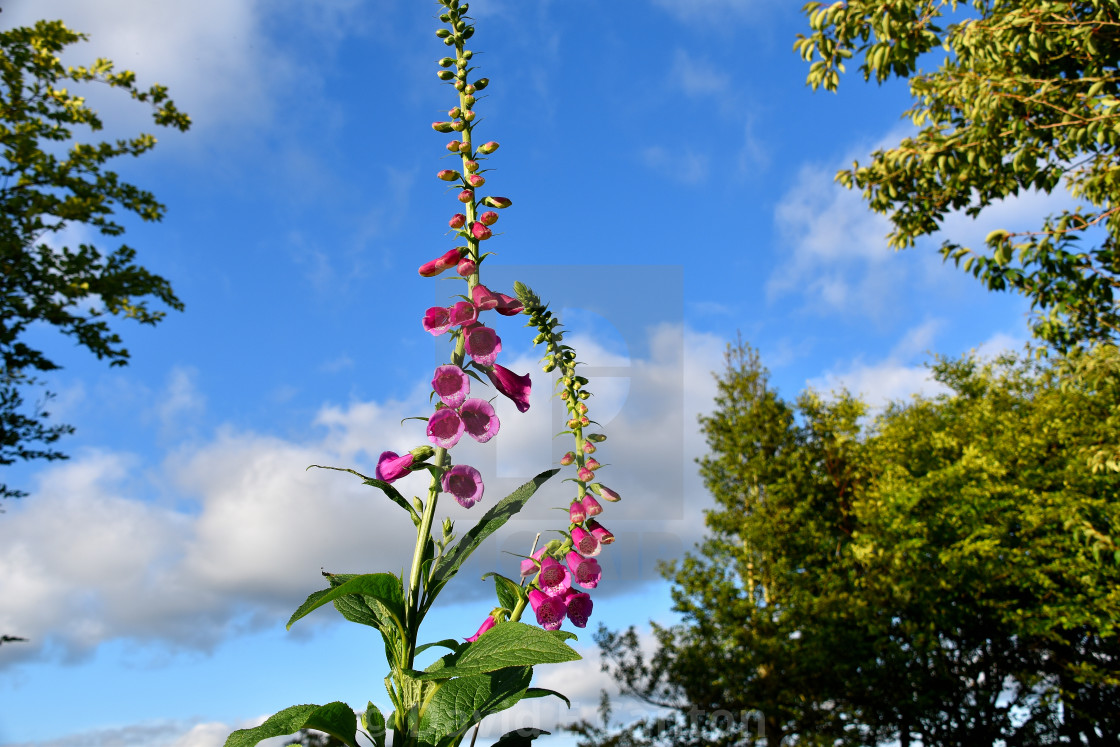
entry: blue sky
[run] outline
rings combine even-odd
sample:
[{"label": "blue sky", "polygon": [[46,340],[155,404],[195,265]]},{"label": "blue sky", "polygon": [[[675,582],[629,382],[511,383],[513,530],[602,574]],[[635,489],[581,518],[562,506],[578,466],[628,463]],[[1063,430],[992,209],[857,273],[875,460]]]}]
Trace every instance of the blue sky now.
[{"label": "blue sky", "polygon": [[[3,27],[56,17],[92,37],[66,60],[79,65],[105,55],[149,84],[162,82],[195,123],[189,133],[163,132],[152,154],[116,165],[122,177],[154,192],[169,210],[159,225],[124,221],[142,263],[169,278],[187,308],[154,329],[117,325],[132,353],[131,366],[112,370],[46,329],[35,335],[65,367],[51,378],[56,418],[76,426],[67,462],[15,466],[4,479],[31,492],[0,516],[0,631],[31,639],[0,649],[0,745],[221,745],[229,732],[299,702],[386,703],[380,642],[323,612],[283,631],[292,609],[321,585],[320,568],[341,572],[397,571],[408,563],[410,523],[346,474],[303,470],[309,463],[349,466],[370,474],[378,453],[421,444],[422,427],[404,417],[427,414],[430,372],[448,353],[418,323],[426,307],[447,302],[458,286],[417,276],[416,267],[455,245],[445,223],[459,205],[435,171],[455,167],[431,126],[455,101],[435,77],[437,5],[399,0],[159,2],[28,0],[4,4]],[[923,367],[930,355],[1019,348],[1027,337],[1025,302],[985,291],[970,277],[939,262],[941,238],[975,243],[993,228],[1025,226],[1064,203],[1032,194],[994,208],[978,221],[953,215],[941,236],[900,254],[886,248],[887,224],[831,180],[835,171],[906,134],[907,88],[844,78],[839,94],[813,93],[803,83],[808,68],[790,49],[806,21],[786,0],[629,0],[625,2],[476,0],[475,63],[492,82],[480,104],[479,137],[500,142],[486,186],[515,201],[496,226],[482,281],[504,292],[522,279],[560,311],[591,376],[596,418],[606,426],[603,480],[624,495],[602,518],[619,540],[605,551],[592,625],[579,638],[586,661],[538,671],[541,683],[575,696],[575,717],[592,713],[602,680],[590,631],[600,621],[615,629],[674,619],[655,561],[678,556],[701,537],[707,497],[692,461],[704,452],[696,416],[709,411],[723,348],[740,332],[759,352],[788,398],[807,385],[864,392],[873,403],[933,390]],[[553,463],[566,448],[550,439],[562,418],[519,319],[499,319],[504,366],[535,375],[532,409],[524,416],[498,402],[503,431],[486,447],[458,449],[487,476],[487,502]],[[424,632],[427,640],[470,635],[493,604],[485,570],[512,572],[535,533],[558,527],[564,487],[551,484],[452,584]],[[144,109],[96,87],[87,94],[115,137],[147,127]],[[518,713],[548,727],[561,715],[552,705]],[[464,529],[474,514],[457,508],[452,514]],[[69,241],[93,238],[74,228]]]}]

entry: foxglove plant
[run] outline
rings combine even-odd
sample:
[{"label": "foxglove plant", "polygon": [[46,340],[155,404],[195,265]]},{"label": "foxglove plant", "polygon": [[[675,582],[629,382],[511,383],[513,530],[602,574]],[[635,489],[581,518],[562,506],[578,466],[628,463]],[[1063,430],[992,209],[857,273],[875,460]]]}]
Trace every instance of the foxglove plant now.
[{"label": "foxglove plant", "polygon": [[[566,620],[582,629],[593,611],[589,590],[600,584],[601,570],[595,556],[615,538],[593,518],[604,511],[595,497],[617,502],[619,495],[598,482],[599,461],[591,456],[607,436],[589,431],[587,379],[578,375],[574,349],[564,344],[560,322],[529,288],[517,282],[514,297],[481,284],[482,242],[492,240],[499,213],[513,203],[506,197],[478,194],[487,183],[483,162],[500,148],[496,141],[475,145],[476,95],[488,86],[488,78],[474,78],[467,41],[474,35],[465,1],[439,0],[442,10],[437,36],[456,54],[439,60],[438,77],[454,88],[458,103],[432,128],[441,133],[458,133],[446,149],[460,158],[460,169],[441,169],[435,176],[457,190],[458,208],[447,223],[462,244],[419,266],[421,277],[437,277],[450,270],[466,284],[465,292],[450,304],[426,309],[419,326],[430,335],[450,340],[449,360],[431,374],[433,410],[426,416],[425,443],[405,453],[382,452],[372,478],[346,468],[407,512],[417,532],[409,577],[388,572],[358,575],[324,573],[329,587],[311,594],[290,619],[288,625],[330,602],[347,620],[373,627],[382,635],[390,671],[384,682],[394,709],[386,718],[371,701],[360,718],[364,732],[357,729],[354,711],[344,703],[292,706],[270,717],[260,726],[231,733],[226,747],[244,747],[307,728],[323,731],[354,747],[361,732],[377,747],[385,747],[386,731],[393,731],[393,747],[455,747],[481,719],[526,699],[562,694],[531,686],[534,665],[579,659],[566,640],[575,636],[560,629]],[[527,315],[538,333],[534,343],[545,344],[544,372],[558,371],[558,395],[568,407],[567,433],[574,438],[574,448],[559,461],[574,471],[575,494],[567,509],[567,526],[522,561],[520,582],[496,572],[485,575],[493,578],[498,602],[470,637],[418,645],[419,628],[435,599],[479,545],[523,507],[540,486],[561,468],[546,470],[492,506],[466,534],[457,539],[451,519],[444,518],[439,539],[432,532],[440,496],[445,493],[466,509],[486,500],[484,479],[473,465],[453,462],[451,452],[464,435],[484,444],[498,436],[502,425],[490,400],[471,395],[472,380],[484,386],[484,378],[522,413],[528,410],[532,381],[498,363],[503,341],[483,317],[490,310],[501,316]],[[428,496],[407,501],[392,483],[417,470],[429,473]],[[544,731],[524,728],[503,736],[500,745],[526,744]],[[450,651],[420,671],[416,669],[416,655],[433,646]],[[540,627],[519,622],[528,606]]]}]

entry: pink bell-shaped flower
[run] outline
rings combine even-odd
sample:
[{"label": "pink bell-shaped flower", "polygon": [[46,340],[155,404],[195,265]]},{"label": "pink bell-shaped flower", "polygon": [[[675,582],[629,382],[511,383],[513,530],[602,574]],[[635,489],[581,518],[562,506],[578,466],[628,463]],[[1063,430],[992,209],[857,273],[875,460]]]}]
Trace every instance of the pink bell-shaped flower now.
[{"label": "pink bell-shaped flower", "polygon": [[585,512],[588,517],[593,517],[601,514],[603,510],[602,507],[595,498],[590,495],[585,495],[582,500],[582,502]]},{"label": "pink bell-shaped flower", "polygon": [[499,301],[495,310],[500,314],[504,316],[513,316],[522,313],[523,309],[523,305],[520,300],[502,293],[495,293]]},{"label": "pink bell-shaped flower", "polygon": [[466,333],[465,350],[475,362],[482,366],[492,366],[498,354],[501,350],[501,340],[493,329],[479,325],[469,329]]},{"label": "pink bell-shaped flower", "polygon": [[545,630],[554,631],[560,628],[567,613],[567,607],[561,596],[550,596],[538,589],[529,589],[528,598],[531,606],[536,615],[537,621]]},{"label": "pink bell-shaped flower", "polygon": [[459,440],[464,431],[464,424],[458,413],[453,408],[439,408],[429,419],[426,431],[428,438],[435,446],[447,449],[453,447]]},{"label": "pink bell-shaped flower", "polygon": [[577,552],[584,557],[593,557],[598,555],[601,550],[601,545],[599,540],[592,534],[581,527],[576,527],[571,530],[571,535],[574,547]]},{"label": "pink bell-shaped flower", "polygon": [[475,286],[471,292],[472,301],[479,311],[483,311],[493,309],[497,306],[499,301],[498,297],[485,286],[480,283]]},{"label": "pink bell-shaped flower", "polygon": [[459,414],[464,424],[466,433],[480,443],[485,443],[498,433],[500,422],[493,407],[488,401],[480,399],[469,399],[464,402],[459,410]]},{"label": "pink bell-shaped flower", "polygon": [[529,375],[518,375],[503,366],[496,364],[486,372],[491,382],[498,391],[513,401],[519,412],[525,412],[530,408],[529,399],[531,388],[531,379]]},{"label": "pink bell-shaped flower", "polygon": [[478,638],[491,629],[496,625],[496,620],[492,614],[487,616],[474,635],[465,639],[465,642],[472,643],[478,640]]},{"label": "pink bell-shaped flower", "polygon": [[393,452],[387,451],[381,453],[375,471],[375,477],[379,480],[390,483],[410,473],[408,467],[412,464],[414,457],[410,452],[400,456]]},{"label": "pink bell-shaped flower", "polygon": [[603,545],[607,545],[613,543],[615,539],[614,534],[602,526],[595,519],[589,519],[586,524],[587,528],[591,531],[592,535]]},{"label": "pink bell-shaped flower", "polygon": [[449,309],[445,307],[430,307],[425,313],[423,320],[423,328],[435,337],[446,332],[451,326]]},{"label": "pink bell-shaped flower", "polygon": [[441,486],[444,491],[452,495],[459,504],[466,508],[470,507],[480,500],[484,491],[484,485],[480,473],[474,467],[459,464],[453,466],[444,473],[441,479]]},{"label": "pink bell-shaped flower", "polygon": [[444,404],[451,408],[458,408],[466,399],[470,390],[470,379],[458,365],[446,364],[436,368],[432,382],[433,389]]},{"label": "pink bell-shaped flower", "polygon": [[580,586],[590,589],[596,587],[601,577],[601,567],[596,559],[584,557],[574,551],[569,551],[565,558],[576,583]]},{"label": "pink bell-shaped flower", "polygon": [[564,598],[568,617],[576,627],[583,628],[585,627],[593,609],[593,602],[588,594],[569,589]]},{"label": "pink bell-shaped flower", "polygon": [[540,560],[546,549],[544,546],[533,553],[531,557],[522,560],[520,566],[520,574],[523,579],[527,577],[535,575],[540,569]]},{"label": "pink bell-shaped flower", "polygon": [[587,515],[582,501],[577,499],[570,504],[569,511],[569,516],[571,524],[581,524],[586,520]]},{"label": "pink bell-shaped flower", "polygon": [[554,558],[545,555],[541,560],[541,569],[537,578],[537,582],[543,592],[551,596],[561,595],[571,587],[571,579],[567,568]]}]

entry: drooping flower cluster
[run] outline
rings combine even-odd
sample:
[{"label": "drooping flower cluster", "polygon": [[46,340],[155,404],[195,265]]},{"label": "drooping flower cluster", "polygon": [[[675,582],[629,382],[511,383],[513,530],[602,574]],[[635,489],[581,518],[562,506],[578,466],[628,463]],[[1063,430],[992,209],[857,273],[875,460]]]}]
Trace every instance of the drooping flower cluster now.
[{"label": "drooping flower cluster", "polygon": [[[475,193],[487,182],[480,172],[481,162],[500,147],[496,142],[473,145],[476,93],[488,85],[486,77],[470,81],[472,52],[463,47],[474,31],[466,15],[468,4],[450,0],[440,2],[448,10],[440,17],[451,29],[441,28],[437,35],[456,50],[456,56],[440,59],[438,77],[456,89],[458,102],[448,113],[449,120],[433,123],[433,129],[442,133],[460,133],[460,137],[447,143],[447,151],[460,157],[460,169],[441,169],[436,175],[439,180],[455,185],[460,208],[447,222],[462,244],[419,266],[419,275],[434,278],[451,269],[467,284],[467,292],[449,306],[427,308],[421,321],[423,329],[434,336],[450,335],[452,349],[449,363],[436,367],[432,380],[436,409],[427,419],[426,437],[433,446],[439,478],[433,476],[433,496],[440,491],[451,494],[462,506],[469,507],[481,499],[485,488],[480,473],[468,465],[451,465],[448,453],[465,434],[482,444],[496,436],[502,424],[489,400],[470,397],[470,367],[486,375],[497,391],[510,398],[521,413],[529,409],[530,377],[516,374],[495,362],[502,349],[501,337],[481,320],[481,313],[492,310],[507,317],[522,313],[522,304],[517,298],[490,290],[480,282],[480,267],[485,257],[480,251],[480,243],[493,238],[492,228],[500,217],[493,209],[480,213],[480,207],[503,209],[513,204],[508,198]],[[389,482],[423,466],[423,461],[386,452],[379,461],[377,478]]]}]

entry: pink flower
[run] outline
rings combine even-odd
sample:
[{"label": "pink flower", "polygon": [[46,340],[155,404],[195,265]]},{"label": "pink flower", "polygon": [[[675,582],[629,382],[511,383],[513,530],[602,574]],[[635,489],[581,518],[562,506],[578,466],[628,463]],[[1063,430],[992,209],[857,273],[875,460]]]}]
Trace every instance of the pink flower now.
[{"label": "pink flower", "polygon": [[583,507],[588,517],[593,517],[601,514],[603,510],[601,505],[590,495],[585,495],[582,500]]},{"label": "pink flower", "polygon": [[600,463],[596,459],[592,457],[585,461],[584,466],[588,469],[593,471],[600,468]]},{"label": "pink flower", "polygon": [[581,524],[586,520],[587,516],[583,503],[579,500],[575,500],[570,505],[569,511],[570,523],[575,524]]},{"label": "pink flower", "polygon": [[426,431],[429,439],[436,447],[451,448],[458,442],[464,430],[464,424],[457,412],[451,408],[437,409],[429,419]]},{"label": "pink flower", "polygon": [[464,226],[466,222],[466,216],[461,213],[455,213],[449,221],[449,227],[456,229],[460,228]]},{"label": "pink flower", "polygon": [[594,479],[594,474],[589,468],[585,467],[580,467],[577,473],[577,476],[579,480],[584,482],[588,482]]},{"label": "pink flower", "polygon": [[601,549],[600,541],[593,535],[581,527],[576,527],[572,530],[571,535],[575,550],[583,557],[588,558],[596,556],[600,553]]},{"label": "pink flower", "polygon": [[497,334],[491,329],[482,325],[478,325],[469,329],[466,333],[465,350],[471,357],[473,361],[482,366],[493,366],[497,355],[501,350],[501,341]]},{"label": "pink flower", "polygon": [[433,389],[440,398],[442,402],[450,408],[457,408],[465,401],[470,389],[470,379],[458,365],[448,364],[436,368],[432,382]]},{"label": "pink flower", "polygon": [[474,635],[465,639],[466,642],[471,643],[477,641],[480,636],[491,629],[496,625],[496,621],[492,615],[488,615]]},{"label": "pink flower", "polygon": [[468,258],[464,258],[459,263],[457,267],[457,272],[460,276],[465,277],[474,274],[477,270],[477,263]]},{"label": "pink flower", "polygon": [[575,452],[569,451],[561,457],[560,462],[561,466],[568,466],[575,462]]},{"label": "pink flower", "polygon": [[463,255],[459,247],[449,251],[437,258],[426,263],[419,268],[419,274],[425,277],[433,277],[452,267],[456,266]]},{"label": "pink flower", "polygon": [[534,552],[531,557],[523,559],[520,566],[520,575],[524,578],[534,575],[540,570],[540,559],[547,548],[543,547]]},{"label": "pink flower", "polygon": [[446,471],[441,478],[441,485],[444,491],[452,495],[459,504],[466,508],[470,507],[480,500],[484,491],[484,486],[479,472],[473,467],[466,465],[455,465]]},{"label": "pink flower", "polygon": [[588,594],[569,589],[564,598],[568,617],[576,627],[583,628],[585,627],[593,609],[593,602]]},{"label": "pink flower", "polygon": [[471,174],[467,176],[467,181],[471,187],[477,188],[483,186],[486,180],[479,174]]},{"label": "pink flower", "polygon": [[480,443],[484,443],[490,440],[499,431],[500,423],[493,407],[488,401],[480,399],[468,399],[462,405],[459,412],[467,434]]},{"label": "pink flower", "polygon": [[498,391],[513,401],[519,412],[526,412],[529,408],[529,399],[531,387],[531,380],[528,374],[520,376],[500,365],[496,364],[487,373],[491,382]]},{"label": "pink flower", "polygon": [[498,298],[498,304],[495,310],[500,314],[506,316],[512,316],[522,313],[523,309],[523,304],[516,298],[500,293],[493,294]]},{"label": "pink flower", "polygon": [[541,559],[541,569],[537,581],[542,591],[551,596],[561,596],[571,587],[571,580],[567,568],[553,557],[546,556]]},{"label": "pink flower", "polygon": [[472,301],[479,311],[483,311],[493,309],[498,305],[499,301],[498,297],[485,286],[480,283],[475,286],[471,291]]},{"label": "pink flower", "polygon": [[615,539],[614,535],[610,531],[603,527],[595,519],[589,519],[586,525],[594,537],[600,544],[605,545],[613,543]]},{"label": "pink flower", "polygon": [[464,189],[459,193],[458,198],[459,201],[465,204],[472,202],[474,198],[474,194],[473,190],[469,189]]},{"label": "pink flower", "polygon": [[477,310],[472,303],[464,301],[458,301],[450,309],[449,317],[450,325],[457,326],[471,323],[477,320]]},{"label": "pink flower", "polygon": [[537,621],[545,630],[554,631],[560,628],[567,613],[567,606],[561,597],[550,596],[538,589],[530,589],[528,596],[530,604],[536,615]]},{"label": "pink flower", "polygon": [[479,217],[479,221],[485,225],[490,226],[497,222],[499,217],[497,213],[492,211],[483,212]]},{"label": "pink flower", "polygon": [[438,172],[437,177],[442,180],[447,181],[453,181],[460,178],[459,172],[452,170],[446,169]]},{"label": "pink flower", "polygon": [[455,153],[459,152],[461,141],[456,139],[449,142],[446,147],[450,152]]},{"label": "pink flower", "polygon": [[399,457],[395,452],[387,451],[381,453],[375,472],[375,477],[379,480],[390,483],[409,473],[408,467],[412,464],[413,456],[410,452]]},{"label": "pink flower", "polygon": [[449,309],[445,307],[430,307],[425,313],[423,320],[423,326],[425,330],[435,336],[445,333],[451,326]]},{"label": "pink flower", "polygon": [[567,563],[576,583],[585,588],[591,589],[596,587],[601,577],[601,569],[597,561],[593,558],[586,558],[574,551],[569,551],[566,557]]},{"label": "pink flower", "polygon": [[595,493],[608,502],[616,502],[620,501],[620,495],[616,492],[609,488],[600,484],[596,483],[590,486]]},{"label": "pink flower", "polygon": [[472,236],[477,240],[482,241],[486,240],[492,237],[492,232],[485,224],[475,221],[477,222],[472,223],[470,228]]}]

